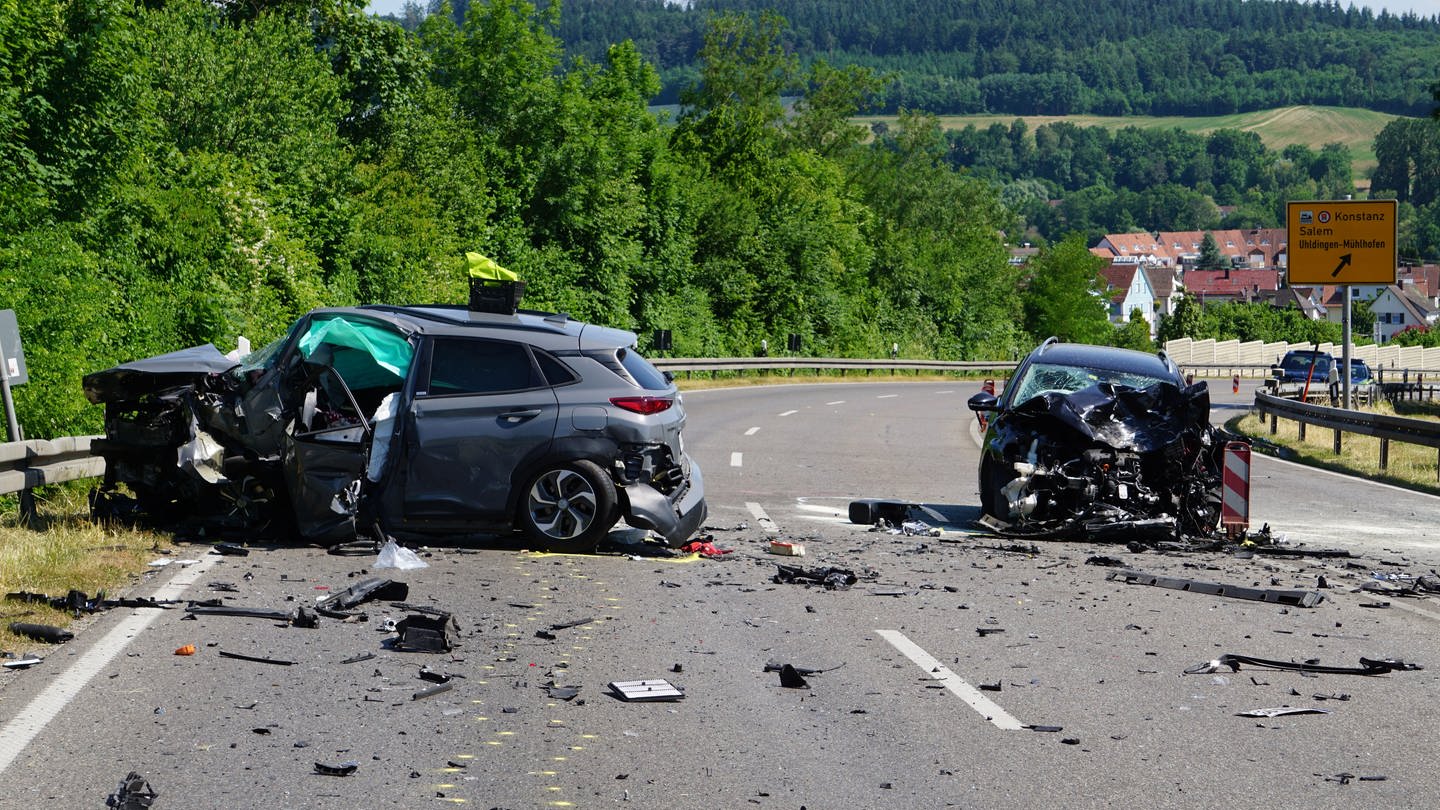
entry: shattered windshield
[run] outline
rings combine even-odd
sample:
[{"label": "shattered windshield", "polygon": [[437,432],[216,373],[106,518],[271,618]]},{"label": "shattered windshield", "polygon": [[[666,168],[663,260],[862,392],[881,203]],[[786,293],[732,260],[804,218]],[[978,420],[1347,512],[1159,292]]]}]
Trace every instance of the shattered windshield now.
[{"label": "shattered windshield", "polygon": [[1144,388],[1159,382],[1171,381],[1166,378],[1108,369],[1038,363],[1033,363],[1016,390],[1016,404],[1047,392],[1072,393],[1102,382],[1138,388]]}]

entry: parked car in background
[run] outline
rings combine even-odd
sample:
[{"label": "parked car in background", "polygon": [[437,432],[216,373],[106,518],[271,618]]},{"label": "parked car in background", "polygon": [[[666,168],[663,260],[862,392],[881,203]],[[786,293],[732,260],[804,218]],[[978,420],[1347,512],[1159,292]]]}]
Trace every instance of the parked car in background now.
[{"label": "parked car in background", "polygon": [[1209,393],[1205,381],[1187,386],[1181,371],[1164,353],[1151,354],[1113,347],[1063,343],[1051,337],[1023,359],[1001,396],[982,392],[969,399],[970,410],[990,416],[984,438],[978,475],[982,510],[1003,523],[1006,533],[1110,539],[1126,537],[1155,538],[1212,534],[1219,519],[1224,432],[1209,424]]},{"label": "parked car in background", "polygon": [[1305,383],[1309,381],[1312,386],[1324,386],[1329,383],[1331,370],[1338,364],[1329,353],[1312,350],[1293,350],[1287,352],[1278,364],[1272,366],[1272,378],[1284,383]]},{"label": "parked car in background", "polygon": [[209,345],[122,365],[85,377],[87,398],[106,407],[105,438],[93,445],[108,464],[100,505],[114,501],[119,484],[129,488],[142,517],[154,523],[248,530],[269,527],[325,543],[369,536],[520,530],[539,546],[564,550],[590,550],[622,516],[630,525],[652,530],[677,547],[693,534],[706,515],[702,474],[683,446],[684,408],[675,384],[636,351],[636,335],[543,312],[491,313],[440,305],[336,308],[312,311],[294,323],[284,338],[236,362]]}]

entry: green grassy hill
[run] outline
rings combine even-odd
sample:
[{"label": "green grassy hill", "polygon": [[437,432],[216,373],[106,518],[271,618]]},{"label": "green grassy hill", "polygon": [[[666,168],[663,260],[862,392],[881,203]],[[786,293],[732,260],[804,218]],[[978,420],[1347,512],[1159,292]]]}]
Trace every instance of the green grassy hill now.
[{"label": "green grassy hill", "polygon": [[[1362,109],[1312,106],[1294,106],[1256,112],[1209,117],[1149,116],[1113,117],[1090,115],[1052,116],[1019,116],[990,114],[940,117],[943,127],[958,129],[971,125],[983,128],[997,122],[1007,125],[1018,117],[1023,119],[1032,130],[1042,124],[1063,120],[1079,126],[1099,126],[1116,129],[1132,126],[1143,128],[1177,128],[1187,132],[1202,134],[1224,128],[1256,132],[1269,149],[1278,150],[1292,144],[1302,144],[1316,150],[1328,143],[1342,143],[1351,150],[1357,186],[1368,189],[1370,172],[1376,165],[1373,142],[1377,133],[1396,116]],[[866,116],[857,119],[857,123],[869,124],[880,120],[894,125],[896,116]]]}]

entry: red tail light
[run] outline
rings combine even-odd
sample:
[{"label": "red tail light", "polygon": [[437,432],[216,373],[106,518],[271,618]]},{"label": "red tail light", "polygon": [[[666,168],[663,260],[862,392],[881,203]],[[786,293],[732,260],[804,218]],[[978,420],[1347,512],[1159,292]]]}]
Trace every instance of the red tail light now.
[{"label": "red tail light", "polygon": [[617,407],[642,415],[649,415],[659,413],[669,409],[673,403],[673,399],[666,397],[639,396],[635,397],[621,397],[611,398],[610,402]]}]

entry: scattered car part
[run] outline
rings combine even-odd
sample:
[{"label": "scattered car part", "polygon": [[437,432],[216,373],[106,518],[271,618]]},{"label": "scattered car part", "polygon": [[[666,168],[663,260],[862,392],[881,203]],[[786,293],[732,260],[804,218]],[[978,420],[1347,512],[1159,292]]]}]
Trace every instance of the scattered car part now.
[{"label": "scattered car part", "polygon": [[801,689],[810,688],[808,683],[797,670],[796,668],[789,664],[784,664],[779,671],[780,681],[780,685],[785,688],[794,688]]},{"label": "scattered car part", "polygon": [[60,644],[71,640],[75,637],[72,632],[56,626],[16,622],[9,625],[10,632],[36,640],[54,644]]},{"label": "scattered car part", "polygon": [[151,787],[146,779],[136,772],[132,771],[121,780],[115,792],[106,798],[106,807],[118,810],[145,810],[151,806],[159,794]]},{"label": "scattered car part", "polygon": [[581,687],[577,686],[563,686],[552,683],[543,687],[550,698],[568,702],[578,696]]},{"label": "scattered car part", "polygon": [[806,569],[801,567],[777,564],[777,572],[772,580],[778,584],[794,583],[823,585],[827,590],[848,589],[858,581],[857,575],[850,570],[831,567]]},{"label": "scattered car part", "polygon": [[1239,671],[1242,664],[1274,669],[1322,674],[1382,675],[1395,671],[1411,671],[1424,669],[1421,665],[1406,662],[1396,659],[1374,659],[1360,658],[1360,667],[1339,667],[1320,665],[1317,660],[1303,662],[1271,660],[1232,654],[1224,654],[1220,658],[1199,664],[1185,670],[1185,674],[1207,674],[1219,671],[1223,667],[1229,668],[1231,672]]},{"label": "scattered car part", "polygon": [[360,762],[354,760],[336,764],[329,764],[318,762],[314,762],[314,769],[315,773],[322,775],[342,777],[351,776],[358,768]]},{"label": "scattered car part", "polygon": [[399,635],[394,644],[394,649],[409,652],[448,652],[453,649],[454,644],[450,636],[450,629],[455,622],[449,613],[443,613],[437,616],[418,614],[408,616],[395,624],[395,628]]},{"label": "scattered car part", "polygon": [[449,691],[453,688],[454,684],[446,682],[419,691],[412,694],[412,701],[426,698]]},{"label": "scattered car part", "polygon": [[196,646],[192,644],[186,644],[176,649],[174,654],[178,656],[192,656],[196,654],[197,650]]},{"label": "scattered car part", "polygon": [[253,662],[284,666],[290,666],[296,663],[293,661],[252,656],[220,650],[217,654],[222,657]]},{"label": "scattered car part", "polygon": [[1324,597],[1319,591],[1264,589],[1158,576],[1128,569],[1109,573],[1106,579],[1110,581],[1121,581],[1128,584],[1139,584],[1226,597],[1312,608],[1322,604]]},{"label": "scattered car part", "polygon": [[191,604],[185,608],[187,614],[199,616],[203,615],[257,618],[279,621],[290,623],[294,615],[292,611],[207,604]]},{"label": "scattered car part", "polygon": [[646,680],[609,682],[608,687],[617,697],[627,702],[644,702],[677,701],[685,697],[683,690],[662,679]]},{"label": "scattered car part", "polygon": [[217,543],[212,548],[213,552],[221,555],[232,556],[247,556],[251,553],[249,549],[239,545],[231,543]]},{"label": "scattered car part", "polygon": [[897,525],[909,519],[911,510],[914,505],[904,501],[884,499],[867,499],[852,500],[848,506],[848,519],[853,524],[872,526],[882,520]]},{"label": "scattered car part", "polygon": [[340,662],[342,664],[351,664],[373,659],[376,657],[375,652],[366,652],[357,654]]},{"label": "scattered car part", "polygon": [[317,603],[316,607],[331,610],[347,610],[367,601],[373,600],[390,601],[402,601],[408,597],[409,589],[407,583],[381,578],[368,578],[342,591],[333,593]]},{"label": "scattered car part", "polygon": [[1239,712],[1235,716],[1248,717],[1256,717],[1271,718],[1279,716],[1306,714],[1330,714],[1331,710],[1313,707],[1287,707],[1281,707],[1256,709]]},{"label": "scattered car part", "polygon": [[3,667],[7,669],[16,670],[27,669],[33,665],[41,663],[43,659],[32,656],[14,660],[8,660],[3,663]]}]

